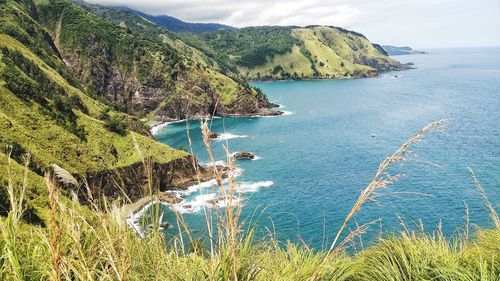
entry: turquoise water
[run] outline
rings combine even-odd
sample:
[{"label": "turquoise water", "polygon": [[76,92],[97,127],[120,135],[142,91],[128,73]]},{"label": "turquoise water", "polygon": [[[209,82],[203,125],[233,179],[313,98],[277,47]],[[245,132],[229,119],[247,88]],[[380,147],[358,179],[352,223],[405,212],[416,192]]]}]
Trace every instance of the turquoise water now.
[{"label": "turquoise water", "polygon": [[[397,60],[414,62],[417,69],[402,72],[386,73],[380,78],[328,81],[295,81],[252,84],[263,90],[271,100],[285,106],[282,110],[291,111],[291,115],[268,118],[230,118],[213,120],[212,131],[240,136],[227,140],[230,151],[252,151],[262,159],[254,161],[237,161],[243,171],[238,180],[243,182],[245,202],[243,218],[273,230],[279,239],[305,242],[318,248],[331,239],[362,190],[370,180],[382,160],[393,152],[408,138],[427,123],[444,118],[450,119],[444,133],[432,133],[414,147],[418,160],[395,165],[390,172],[403,174],[403,178],[380,192],[377,200],[383,205],[367,204],[355,219],[359,224],[382,218],[381,223],[373,227],[367,239],[379,231],[380,224],[383,231],[389,232],[400,229],[398,215],[414,229],[421,218],[428,231],[436,230],[440,221],[446,234],[451,235],[465,224],[465,204],[469,206],[471,223],[486,227],[492,225],[484,205],[475,188],[467,167],[473,168],[494,205],[498,207],[500,198],[500,48],[432,50],[430,55],[397,56]],[[185,122],[164,127],[156,137],[160,141],[174,147],[188,147]],[[190,129],[194,153],[203,163],[209,161],[201,140],[198,121],[191,121]],[[191,227],[202,231],[204,225],[203,211],[193,211],[183,214]],[[203,201],[198,195],[213,192],[208,188],[203,188],[185,198],[185,204],[198,207]],[[222,146],[227,141],[214,141],[217,158],[224,159]],[[166,221],[173,215],[166,209]]]}]

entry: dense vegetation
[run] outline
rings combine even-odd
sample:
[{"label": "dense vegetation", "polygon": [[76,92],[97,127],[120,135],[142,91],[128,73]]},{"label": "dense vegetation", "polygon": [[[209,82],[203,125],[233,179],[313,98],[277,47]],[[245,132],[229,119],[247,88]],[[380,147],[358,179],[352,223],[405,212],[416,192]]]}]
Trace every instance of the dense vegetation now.
[{"label": "dense vegetation", "polygon": [[[84,4],[77,5],[66,0],[40,1],[37,6],[38,18],[45,28],[50,31],[56,45],[62,56],[93,97],[130,114],[146,118],[150,121],[163,122],[172,119],[183,119],[193,115],[208,115],[212,113],[211,109],[217,105],[216,114],[221,115],[232,113],[254,114],[268,103],[266,98],[257,97],[251,88],[218,72],[208,70],[204,59],[192,55],[195,50],[180,47],[178,43],[172,40],[169,33],[150,22],[126,9],[114,9]],[[192,100],[187,104],[186,99],[189,93],[195,93],[188,98]],[[217,103],[218,98],[224,102]]]},{"label": "dense vegetation", "polygon": [[49,116],[53,118],[59,125],[83,140],[86,138],[84,128],[77,124],[77,117],[72,108],[74,108],[84,113],[88,114],[88,109],[78,95],[68,95],[64,89],[49,79],[45,73],[31,60],[24,57],[21,52],[3,47],[0,50],[3,55],[2,60],[5,65],[2,75],[2,79],[6,81],[6,87],[12,92],[25,101],[33,101],[42,106],[42,110]]},{"label": "dense vegetation", "polygon": [[291,32],[293,27],[262,26],[264,27],[253,27],[243,28],[236,31],[224,30],[211,33],[206,33],[200,36],[204,43],[207,43],[213,50],[217,50],[216,54],[220,60],[229,61],[242,66],[252,68],[266,63],[269,58],[291,52],[293,46],[301,44],[299,40],[293,37]]},{"label": "dense vegetation", "polygon": [[401,69],[406,67],[389,58],[380,46],[371,43],[361,34],[336,27],[316,26],[302,27],[252,27],[235,30],[223,30],[198,34],[183,34],[177,36],[192,46],[202,51],[209,57],[217,61],[224,71],[234,74],[245,79],[256,79],[260,80],[277,79],[339,78],[352,77],[364,77],[376,75],[378,70]]},{"label": "dense vegetation", "polygon": [[[12,146],[11,156],[13,162],[22,164],[25,160],[24,155],[30,153],[29,171],[30,184],[27,188],[24,207],[28,211],[27,220],[33,223],[42,221],[45,216],[47,209],[42,176],[51,164],[57,164],[83,178],[89,175],[109,171],[117,168],[140,164],[142,157],[151,158],[156,163],[165,163],[186,157],[187,153],[174,150],[146,136],[129,132],[130,128],[143,134],[149,131],[141,121],[134,117],[117,111],[99,99],[94,99],[90,87],[80,81],[63,60],[59,50],[46,30],[38,21],[40,17],[32,1],[4,1],[0,5],[0,140],[2,161],[0,161],[0,185],[4,189],[8,176],[5,149],[6,144]],[[4,211],[10,204],[6,196],[0,196],[0,204]],[[137,153],[135,145],[147,147],[143,155]],[[100,113],[106,111],[105,119]],[[5,188],[1,193],[5,195]]]}]

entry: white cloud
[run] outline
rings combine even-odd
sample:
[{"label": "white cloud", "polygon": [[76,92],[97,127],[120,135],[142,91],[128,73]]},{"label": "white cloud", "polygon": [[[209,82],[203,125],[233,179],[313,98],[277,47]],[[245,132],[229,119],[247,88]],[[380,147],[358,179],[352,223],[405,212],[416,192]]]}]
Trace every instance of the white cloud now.
[{"label": "white cloud", "polygon": [[227,24],[238,27],[262,25],[299,25],[301,26],[315,24],[348,26],[352,24],[361,14],[360,10],[344,1],[333,0],[329,1],[321,0],[270,0],[239,1],[219,0],[180,0],[158,1],[114,0],[87,0],[87,2],[106,5],[118,5],[125,6],[136,9],[155,15],[160,15],[165,14],[174,16],[186,21],[207,22],[217,22]]},{"label": "white cloud", "polygon": [[296,25],[301,26],[318,24],[339,26],[363,33],[370,39],[378,43],[404,45],[416,47],[434,47],[500,45],[500,0],[476,0],[472,1],[460,0],[299,0],[85,0],[92,3],[125,6],[154,15],[170,15],[189,22],[214,22],[232,25],[237,27],[267,25]]}]

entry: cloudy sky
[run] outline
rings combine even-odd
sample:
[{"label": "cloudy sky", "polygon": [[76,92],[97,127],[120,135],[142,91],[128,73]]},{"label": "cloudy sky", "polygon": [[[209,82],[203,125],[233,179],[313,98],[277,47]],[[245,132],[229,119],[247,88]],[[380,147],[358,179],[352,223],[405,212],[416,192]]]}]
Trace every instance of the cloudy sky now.
[{"label": "cloudy sky", "polygon": [[418,48],[482,46],[500,46],[500,0],[310,0],[85,0],[89,2],[106,5],[118,5],[125,6],[155,15],[167,14],[189,22],[217,22],[239,27],[261,25],[306,25],[315,24],[340,26],[363,33],[372,41],[383,44],[408,45]]}]

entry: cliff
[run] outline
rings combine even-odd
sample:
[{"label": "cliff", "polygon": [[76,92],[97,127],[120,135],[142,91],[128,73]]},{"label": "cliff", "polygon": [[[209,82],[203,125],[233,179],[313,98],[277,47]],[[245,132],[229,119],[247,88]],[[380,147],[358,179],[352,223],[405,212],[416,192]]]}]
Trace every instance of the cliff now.
[{"label": "cliff", "polygon": [[[135,32],[133,28],[129,28],[126,22],[115,24],[95,14],[89,9],[85,9],[68,1],[53,0],[40,2],[36,7],[38,20],[50,34],[65,63],[80,80],[91,95],[130,114],[153,121],[161,122],[166,120],[190,118],[215,114],[224,116],[226,112],[242,114],[258,114],[271,106],[266,97],[259,94],[246,84],[237,81],[197,63],[189,56],[156,38]],[[164,33],[158,33],[165,41],[168,35]]]}]

